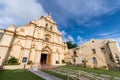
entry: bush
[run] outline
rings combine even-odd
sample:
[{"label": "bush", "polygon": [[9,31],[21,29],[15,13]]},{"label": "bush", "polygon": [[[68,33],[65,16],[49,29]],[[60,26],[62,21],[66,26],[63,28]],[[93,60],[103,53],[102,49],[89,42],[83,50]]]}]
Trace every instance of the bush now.
[{"label": "bush", "polygon": [[62,59],[62,63],[65,63],[64,59],[63,61]]},{"label": "bush", "polygon": [[28,65],[33,63],[32,62],[30,59],[27,63]]},{"label": "bush", "polygon": [[9,64],[18,64],[18,59],[14,57],[10,57],[12,58],[9,58],[8,63]]},{"label": "bush", "polygon": [[73,64],[69,61],[70,62],[66,62],[67,65],[71,65]]},{"label": "bush", "polygon": [[56,61],[56,64],[59,64],[59,61]]}]

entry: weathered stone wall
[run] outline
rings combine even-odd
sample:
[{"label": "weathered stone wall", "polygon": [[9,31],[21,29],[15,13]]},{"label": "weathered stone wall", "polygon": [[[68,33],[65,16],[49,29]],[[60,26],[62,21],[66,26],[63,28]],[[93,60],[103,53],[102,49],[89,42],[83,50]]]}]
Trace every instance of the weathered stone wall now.
[{"label": "weathered stone wall", "polygon": [[[79,56],[83,62],[83,64],[87,66],[87,67],[96,68],[103,68],[107,69],[110,68],[108,69],[115,68],[117,66],[116,62],[117,62],[115,58],[117,52],[117,54],[120,58],[120,49],[117,42],[114,40],[97,40],[93,39],[89,41],[80,46],[79,48],[70,50],[69,51],[65,58],[66,63],[67,62],[69,62],[73,63],[73,58],[72,56],[74,55],[74,51],[76,51],[77,56]],[[112,55],[112,59],[111,57]]]}]

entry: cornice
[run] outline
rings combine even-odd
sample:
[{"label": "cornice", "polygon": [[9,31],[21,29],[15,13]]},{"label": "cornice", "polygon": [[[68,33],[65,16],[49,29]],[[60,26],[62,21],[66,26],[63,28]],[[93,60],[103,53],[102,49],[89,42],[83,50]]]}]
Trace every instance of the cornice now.
[{"label": "cornice", "polygon": [[6,29],[3,31],[13,33],[14,35],[15,31],[11,31]]}]

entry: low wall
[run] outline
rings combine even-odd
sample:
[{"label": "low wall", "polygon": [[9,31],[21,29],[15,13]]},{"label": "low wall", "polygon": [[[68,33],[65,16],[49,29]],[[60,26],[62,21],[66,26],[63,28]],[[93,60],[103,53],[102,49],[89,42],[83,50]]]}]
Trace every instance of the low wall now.
[{"label": "low wall", "polygon": [[65,66],[67,64],[63,63],[65,64],[56,64],[53,66]]},{"label": "low wall", "polygon": [[[12,69],[10,70],[15,69],[26,69],[35,68],[39,68],[37,69],[41,68],[37,66],[39,65],[5,65],[4,64],[3,69]],[[56,64],[53,66],[63,66],[67,64],[65,64]]]},{"label": "low wall", "polygon": [[25,65],[27,66],[21,65],[6,65],[2,67],[4,68],[2,69],[29,69],[30,67],[30,65]]}]

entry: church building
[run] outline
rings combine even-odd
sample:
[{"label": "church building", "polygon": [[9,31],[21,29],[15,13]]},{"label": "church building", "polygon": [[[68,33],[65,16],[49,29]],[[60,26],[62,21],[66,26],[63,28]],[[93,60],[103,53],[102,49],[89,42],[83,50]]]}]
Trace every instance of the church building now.
[{"label": "church building", "polygon": [[49,17],[41,16],[41,18],[35,21],[32,21],[28,24],[24,26],[21,26],[17,28],[14,27],[14,25],[12,25],[6,29],[4,30],[1,29],[0,32],[0,65],[3,65],[9,58],[14,57],[17,59],[19,64],[22,65],[27,64],[30,60],[32,63],[32,64],[38,67],[39,66],[42,64],[51,65],[62,65],[64,61],[64,56],[67,52],[67,45],[63,42],[62,37],[62,35],[60,31],[58,30],[56,22],[52,20],[51,14],[47,16]]}]

